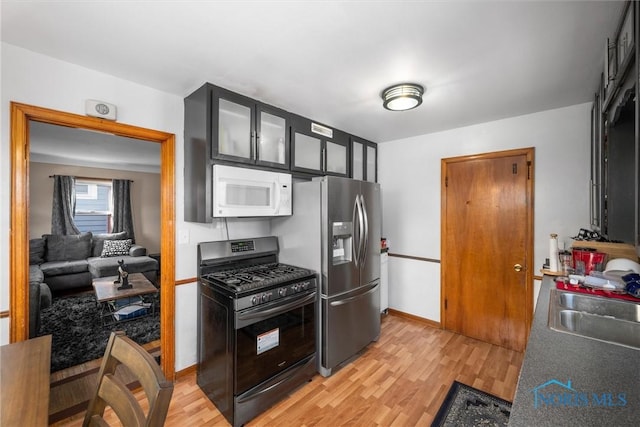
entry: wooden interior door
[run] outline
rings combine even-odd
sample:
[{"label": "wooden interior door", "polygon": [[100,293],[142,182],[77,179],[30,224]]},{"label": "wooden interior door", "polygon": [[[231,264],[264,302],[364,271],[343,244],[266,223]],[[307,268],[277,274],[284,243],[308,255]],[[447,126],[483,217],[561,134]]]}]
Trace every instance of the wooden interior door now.
[{"label": "wooden interior door", "polygon": [[444,328],[470,337],[518,351],[524,351],[532,317],[533,201],[533,148],[442,159],[442,252],[441,261],[442,321]]}]

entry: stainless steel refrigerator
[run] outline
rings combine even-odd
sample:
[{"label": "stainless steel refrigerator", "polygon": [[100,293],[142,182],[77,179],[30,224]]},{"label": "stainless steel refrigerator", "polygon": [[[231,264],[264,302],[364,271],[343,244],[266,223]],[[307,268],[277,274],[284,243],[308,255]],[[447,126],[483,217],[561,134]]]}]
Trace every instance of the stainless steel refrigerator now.
[{"label": "stainless steel refrigerator", "polygon": [[278,236],[280,246],[279,261],[316,270],[320,278],[320,292],[317,327],[318,372],[325,377],[330,376],[333,369],[357,354],[369,344],[379,338],[380,330],[380,251],[381,215],[380,188],[378,184],[337,177],[327,176],[310,181],[293,183],[293,216],[285,218],[273,218],[272,223],[272,233]]}]

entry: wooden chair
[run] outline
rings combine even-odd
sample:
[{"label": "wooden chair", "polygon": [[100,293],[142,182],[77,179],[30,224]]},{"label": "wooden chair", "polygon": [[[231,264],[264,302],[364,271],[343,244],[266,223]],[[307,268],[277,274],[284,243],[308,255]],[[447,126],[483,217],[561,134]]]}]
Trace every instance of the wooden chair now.
[{"label": "wooden chair", "polygon": [[[91,400],[82,427],[93,426],[108,426],[103,417],[106,406],[110,406],[125,427],[162,426],[166,418],[173,390],[173,384],[166,380],[160,368],[152,356],[139,345],[127,337],[123,331],[112,332],[105,351],[98,377],[98,382],[96,390]],[[133,394],[122,381],[113,374],[119,364],[125,365],[143,387],[149,404],[149,409],[146,415]]]}]

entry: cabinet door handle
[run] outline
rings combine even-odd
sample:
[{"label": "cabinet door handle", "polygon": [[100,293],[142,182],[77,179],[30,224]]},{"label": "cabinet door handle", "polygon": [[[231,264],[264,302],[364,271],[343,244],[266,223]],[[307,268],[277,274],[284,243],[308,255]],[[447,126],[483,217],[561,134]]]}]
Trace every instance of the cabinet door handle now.
[{"label": "cabinet door handle", "polygon": [[258,131],[253,131],[252,134],[252,142],[253,158],[256,160],[260,159],[259,158],[258,145],[258,140],[259,136],[257,132]]},{"label": "cabinet door handle", "polygon": [[523,270],[523,269],[522,265],[518,264],[515,264],[514,267],[513,267],[516,272],[519,272]]}]

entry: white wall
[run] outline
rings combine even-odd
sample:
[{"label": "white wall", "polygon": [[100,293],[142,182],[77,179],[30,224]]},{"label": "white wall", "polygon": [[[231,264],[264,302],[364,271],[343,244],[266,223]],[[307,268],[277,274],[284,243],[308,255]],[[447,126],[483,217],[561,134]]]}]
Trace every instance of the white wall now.
[{"label": "white wall", "polygon": [[[570,237],[589,225],[590,103],[543,112],[379,144],[378,164],[383,204],[383,235],[389,239],[390,252],[440,260],[440,163],[442,158],[529,147],[535,147],[534,271],[534,275],[540,275],[540,269],[547,256],[549,233],[557,233],[561,247],[565,240],[570,247]],[[389,257],[389,302],[390,308],[440,322],[440,264]]]},{"label": "white wall", "polygon": [[129,179],[135,182],[131,187],[132,213],[136,242],[147,249],[147,254],[160,253],[160,175],[156,173],[141,172],[118,169],[90,168],[79,166],[37,162],[31,159],[29,169],[29,199],[30,203],[29,220],[29,238],[37,238],[51,232],[51,216],[53,196],[53,182],[52,175],[66,175],[107,179]]},{"label": "white wall", "polygon": [[[0,46],[0,93],[1,134],[0,153],[0,278],[0,311],[9,310],[10,158],[10,101],[18,102],[83,115],[85,99],[98,99],[117,105],[119,122],[176,134],[176,252],[175,256],[176,280],[188,279],[196,276],[196,244],[201,241],[219,240],[227,237],[227,229],[219,224],[204,224],[186,223],[183,219],[183,124],[184,120],[183,97],[163,92],[125,80],[29,51],[3,42]],[[181,370],[196,363],[196,283],[176,287],[176,370]],[[270,230],[268,221],[250,221],[230,220],[228,226],[230,238],[257,237],[267,235]],[[8,343],[9,319],[5,318],[0,321],[0,345]]]},{"label": "white wall", "polygon": [[[577,106],[380,144],[379,149],[379,180],[382,186],[384,235],[389,238],[391,252],[440,259],[440,158],[532,146],[536,147],[535,268],[537,272],[544,258],[549,233],[557,232],[562,240],[588,224],[589,103]],[[0,311],[9,310],[9,203],[10,199],[9,102],[14,101],[84,115],[84,101],[89,98],[102,100],[118,105],[118,122],[174,133],[176,137],[176,281],[196,277],[196,242],[227,238],[227,229],[219,223],[207,224],[186,223],[183,219],[183,97],[170,94],[2,43],[0,47],[1,104],[0,191]],[[390,307],[439,322],[439,264],[389,258]],[[196,363],[196,283],[190,283],[176,288],[176,369],[181,370]],[[229,220],[229,238],[257,237],[270,234],[269,221]],[[8,342],[8,318],[0,321],[0,345]]]}]

